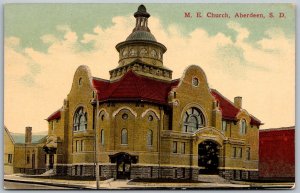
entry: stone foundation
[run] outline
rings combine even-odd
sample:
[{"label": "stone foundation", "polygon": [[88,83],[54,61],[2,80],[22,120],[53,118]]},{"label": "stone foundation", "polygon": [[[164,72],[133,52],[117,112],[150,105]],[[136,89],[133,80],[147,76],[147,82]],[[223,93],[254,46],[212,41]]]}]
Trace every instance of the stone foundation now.
[{"label": "stone foundation", "polygon": [[148,166],[147,166],[132,166],[131,169],[131,173],[130,178],[133,179],[138,179],[136,178],[145,179],[163,178],[178,179],[190,179],[197,180],[198,178],[198,169],[185,168],[169,167]]},{"label": "stone foundation", "polygon": [[104,177],[108,179],[111,178],[116,178],[117,174],[116,167],[116,165],[100,165],[99,168],[99,175],[102,177]]},{"label": "stone foundation", "polygon": [[219,170],[219,175],[224,178],[228,180],[257,180],[258,178],[258,171],[252,171],[236,170]]},{"label": "stone foundation", "polygon": [[[169,167],[147,166],[139,166],[131,165],[130,179],[149,179],[159,178],[182,179],[187,179],[198,180],[199,170],[194,168],[190,168],[180,167],[181,168],[173,167]],[[76,165],[70,166],[58,165],[54,167],[54,171],[58,175],[81,176],[95,176],[95,165]],[[117,174],[116,165],[99,165],[99,176],[109,179],[110,178],[117,178]]]},{"label": "stone foundation", "polygon": [[[131,165],[130,179],[151,179],[160,178],[181,179],[185,179],[198,180],[199,171],[197,168],[179,167],[169,167],[147,166],[137,166],[139,165]],[[84,176],[95,176],[95,165],[84,165],[62,166],[54,166],[54,170],[57,175]],[[219,175],[224,178],[228,180],[258,180],[258,171],[231,170],[219,170]],[[107,179],[112,178],[117,178],[117,174],[116,165],[99,165],[99,175]]]},{"label": "stone foundation", "polygon": [[59,166],[55,166],[53,170],[54,170],[54,171],[57,175],[61,175],[61,176],[69,174],[67,173],[68,171],[68,167],[66,166],[57,165]]}]

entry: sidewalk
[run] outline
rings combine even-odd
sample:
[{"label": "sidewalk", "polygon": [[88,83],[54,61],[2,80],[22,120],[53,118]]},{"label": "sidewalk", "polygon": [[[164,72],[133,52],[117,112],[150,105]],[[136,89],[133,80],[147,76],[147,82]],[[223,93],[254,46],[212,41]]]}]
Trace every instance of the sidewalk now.
[{"label": "sidewalk", "polygon": [[84,181],[72,180],[54,179],[47,179],[34,177],[34,178],[27,177],[23,177],[22,174],[14,174],[10,175],[4,175],[4,179],[5,181],[18,182],[29,183],[47,185],[51,185],[55,186],[66,187],[82,189],[93,189],[97,186],[96,185],[95,181]]},{"label": "sidewalk", "polygon": [[[222,184],[220,183],[209,183],[205,182],[193,183],[165,183],[143,182],[133,182],[129,180],[119,180],[109,179],[104,181],[100,181],[100,189],[223,189],[221,188],[228,189],[247,189],[255,187],[261,188],[265,185],[261,183],[251,184],[252,183],[234,181],[231,183]],[[20,174],[15,174],[11,175],[5,175],[3,179],[7,181],[29,183],[36,184],[51,185],[61,187],[67,187],[81,189],[96,189],[96,181],[87,181],[71,180],[53,179],[49,179],[24,177]],[[278,187],[286,187],[291,186],[291,183],[279,184]],[[277,186],[276,184],[271,184],[275,189]]]},{"label": "sidewalk", "polygon": [[294,189],[295,187],[295,183],[293,182],[251,182],[241,181],[237,181],[231,180],[230,182],[233,184],[240,184],[249,185],[250,187],[263,188],[289,188]]}]

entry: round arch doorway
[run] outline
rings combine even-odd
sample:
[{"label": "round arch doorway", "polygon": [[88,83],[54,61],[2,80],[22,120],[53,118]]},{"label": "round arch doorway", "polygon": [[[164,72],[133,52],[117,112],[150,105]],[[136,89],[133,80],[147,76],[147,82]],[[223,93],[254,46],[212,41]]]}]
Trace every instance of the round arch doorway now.
[{"label": "round arch doorway", "polygon": [[219,146],[216,142],[210,141],[209,142],[208,140],[203,142],[198,145],[198,166],[201,168],[199,172],[202,174],[218,174],[219,158]]},{"label": "round arch doorway", "polygon": [[127,154],[129,153],[124,152],[120,152],[113,155],[109,155],[111,162],[112,163],[116,163],[116,178],[119,179],[130,179],[131,168],[131,164],[136,164],[138,160],[138,156]]}]

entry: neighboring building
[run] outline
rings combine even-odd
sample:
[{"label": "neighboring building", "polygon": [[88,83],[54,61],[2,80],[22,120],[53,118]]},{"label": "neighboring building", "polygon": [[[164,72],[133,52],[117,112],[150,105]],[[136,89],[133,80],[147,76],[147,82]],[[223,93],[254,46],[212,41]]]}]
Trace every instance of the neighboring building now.
[{"label": "neighboring building", "polygon": [[295,126],[291,127],[286,127],[270,129],[260,130],[259,137],[259,143],[260,141],[259,150],[259,175],[260,179],[265,180],[295,180]]},{"label": "neighboring building", "polygon": [[4,125],[4,155],[3,159],[4,167],[4,175],[11,174],[13,174],[14,170],[13,171],[14,154],[14,147],[15,143],[14,140],[11,135],[7,128]]},{"label": "neighboring building", "polygon": [[[166,47],[157,41],[148,28],[148,20],[150,16],[142,4],[134,15],[136,19],[136,26],[126,40],[116,45],[116,49],[119,53],[119,63],[118,67],[110,71],[110,80],[92,77],[89,68],[85,66],[79,66],[75,73],[71,89],[62,107],[47,118],[49,125],[48,138],[44,149],[47,153],[47,167],[54,170],[58,175],[75,175],[86,176],[95,174],[95,161],[99,159],[100,175],[109,178],[176,178],[197,179],[199,174],[216,173],[228,179],[258,179],[258,151],[259,127],[262,123],[242,108],[242,97],[236,97],[233,104],[216,90],[209,88],[205,73],[199,66],[193,65],[187,68],[180,79],[172,80],[172,71],[163,65],[163,55],[166,51]],[[95,145],[98,150],[98,157],[96,160]],[[95,142],[95,133],[97,134],[99,140]]]},{"label": "neighboring building", "polygon": [[[11,133],[5,128],[4,142],[5,146],[5,151],[9,151],[12,152],[12,163],[13,161],[12,168],[12,173],[19,173],[36,174],[40,174],[46,171],[46,154],[43,149],[43,147],[46,142],[46,135],[42,138],[39,136],[32,136],[32,127],[26,127],[25,136],[25,142],[23,134],[15,134]],[[14,142],[13,149],[12,151],[12,146],[10,142],[12,139]],[[7,132],[11,139],[10,141],[9,138],[5,136]],[[31,138],[35,138],[34,140]]]}]

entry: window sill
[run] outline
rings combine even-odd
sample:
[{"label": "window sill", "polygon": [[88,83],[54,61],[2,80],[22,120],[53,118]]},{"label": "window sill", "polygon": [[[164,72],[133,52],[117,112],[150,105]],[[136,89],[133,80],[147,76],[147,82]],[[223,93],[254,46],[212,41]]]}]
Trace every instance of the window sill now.
[{"label": "window sill", "polygon": [[233,159],[241,160],[243,158],[241,157],[230,157]]},{"label": "window sill", "polygon": [[83,130],[75,131],[73,130],[74,133],[79,133],[86,132],[88,130]]}]

